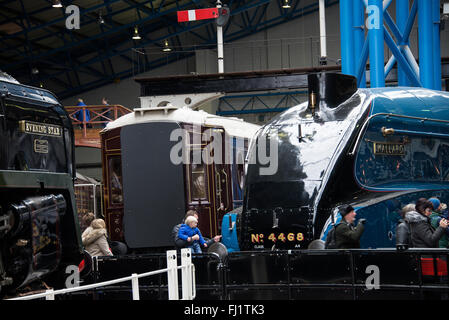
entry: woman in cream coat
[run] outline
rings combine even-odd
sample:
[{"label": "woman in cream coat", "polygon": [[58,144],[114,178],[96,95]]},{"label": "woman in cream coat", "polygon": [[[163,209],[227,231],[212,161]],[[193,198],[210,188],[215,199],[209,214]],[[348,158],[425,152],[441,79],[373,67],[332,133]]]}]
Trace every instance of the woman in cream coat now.
[{"label": "woman in cream coat", "polygon": [[85,248],[92,256],[111,256],[113,255],[110,250],[109,245],[107,241],[107,233],[105,223],[103,219],[96,219],[91,222],[90,228],[86,229],[82,236],[82,241]]}]

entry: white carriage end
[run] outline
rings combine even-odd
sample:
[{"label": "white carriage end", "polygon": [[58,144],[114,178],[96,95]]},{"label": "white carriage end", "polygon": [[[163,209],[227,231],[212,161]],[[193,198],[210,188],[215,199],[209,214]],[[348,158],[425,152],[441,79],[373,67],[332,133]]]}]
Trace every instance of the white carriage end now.
[{"label": "white carriage end", "polygon": [[[220,93],[209,93],[207,94],[181,95],[171,96],[147,97],[141,97],[142,107],[134,109],[132,113],[127,114],[114,121],[109,123],[103,131],[106,131],[121,127],[139,123],[158,122],[179,122],[210,127],[216,127],[223,128],[230,136],[241,137],[252,139],[261,126],[246,122],[242,119],[234,117],[226,117],[210,114],[202,110],[196,111],[191,109],[194,107],[215,99],[223,95]],[[150,107],[150,105],[160,105],[157,107]],[[187,106],[186,101],[191,103]]]}]

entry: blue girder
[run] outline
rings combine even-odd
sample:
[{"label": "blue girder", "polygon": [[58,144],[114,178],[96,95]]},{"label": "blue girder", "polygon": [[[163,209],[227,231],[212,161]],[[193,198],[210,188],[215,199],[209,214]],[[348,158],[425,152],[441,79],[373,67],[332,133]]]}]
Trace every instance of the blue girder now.
[{"label": "blue girder", "polygon": [[[403,86],[410,86],[423,87],[436,90],[441,90],[441,72],[440,31],[440,0],[414,0],[410,9],[408,0],[396,0],[396,23],[388,12],[388,8],[394,0],[340,0],[340,6],[342,69],[343,73],[357,76],[359,87],[366,87],[365,78],[365,73],[368,57],[370,61],[370,73],[371,87],[385,87],[386,78],[395,64],[397,64],[398,74],[398,85]],[[411,31],[418,14],[419,54],[420,66],[412,55],[409,47]],[[389,62],[385,66],[384,48],[386,43],[393,54]],[[362,38],[363,31],[368,26],[367,39]],[[367,17],[366,24],[364,18]]]}]

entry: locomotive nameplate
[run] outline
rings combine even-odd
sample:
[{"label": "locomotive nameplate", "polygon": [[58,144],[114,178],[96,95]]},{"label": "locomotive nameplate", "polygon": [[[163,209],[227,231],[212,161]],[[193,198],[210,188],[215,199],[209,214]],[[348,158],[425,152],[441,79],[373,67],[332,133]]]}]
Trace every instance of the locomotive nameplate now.
[{"label": "locomotive nameplate", "polygon": [[38,153],[47,154],[48,154],[48,150],[49,150],[48,146],[48,142],[47,140],[43,140],[35,139],[34,142],[34,152]]},{"label": "locomotive nameplate", "polygon": [[22,132],[32,134],[42,135],[47,136],[58,137],[62,136],[62,129],[61,127],[56,125],[39,123],[22,120],[22,121],[19,122],[19,130]]},{"label": "locomotive nameplate", "polygon": [[401,143],[392,143],[378,142],[374,142],[374,154],[377,155],[401,156],[405,156],[405,144]]}]

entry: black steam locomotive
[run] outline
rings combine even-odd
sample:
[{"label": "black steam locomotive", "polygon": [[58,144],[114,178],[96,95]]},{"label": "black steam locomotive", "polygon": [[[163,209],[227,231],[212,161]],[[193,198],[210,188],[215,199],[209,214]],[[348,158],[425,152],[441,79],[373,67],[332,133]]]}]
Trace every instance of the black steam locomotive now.
[{"label": "black steam locomotive", "polygon": [[[22,287],[36,280],[60,275],[59,270],[64,274],[64,266],[78,264],[83,258],[83,254],[78,219],[76,213],[73,184],[75,174],[74,159],[73,128],[68,115],[55,96],[49,91],[20,84],[7,74],[0,72],[0,290],[2,295],[9,291]],[[56,276],[53,280],[62,279]]]},{"label": "black steam locomotive", "polygon": [[[238,224],[240,231],[240,250],[265,249],[307,249],[314,240],[324,241],[333,223],[342,218],[337,211],[344,205],[351,204],[357,212],[357,218],[367,218],[367,230],[361,239],[361,248],[395,248],[395,229],[400,217],[401,208],[419,198],[436,196],[444,202],[448,202],[449,170],[449,93],[408,87],[369,89],[358,89],[355,77],[332,73],[320,73],[308,75],[309,101],[289,109],[264,127],[259,133],[255,143],[249,150],[250,155],[245,184],[243,213]],[[271,160],[261,164],[255,157],[261,155],[271,155]]]}]

